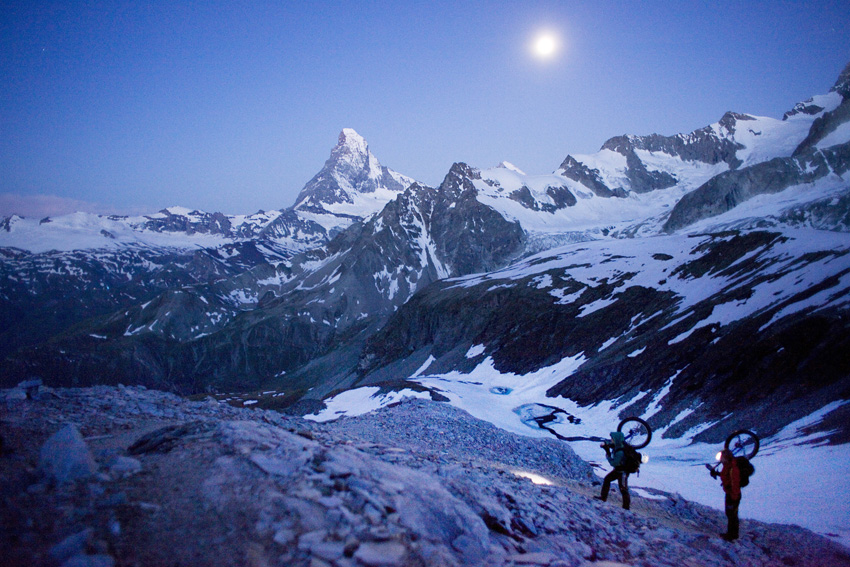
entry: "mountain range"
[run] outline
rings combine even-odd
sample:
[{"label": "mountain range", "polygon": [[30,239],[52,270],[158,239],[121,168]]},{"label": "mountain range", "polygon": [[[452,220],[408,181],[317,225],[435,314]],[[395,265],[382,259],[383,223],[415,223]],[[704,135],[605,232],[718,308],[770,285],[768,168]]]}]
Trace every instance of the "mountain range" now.
[{"label": "mountain range", "polygon": [[[285,392],[259,401],[260,405],[302,413],[327,411],[336,395],[359,388],[409,392],[459,403],[461,377],[485,373],[476,394],[486,400],[496,386],[512,392],[501,399],[512,412],[524,404],[566,399],[583,407],[615,400],[621,413],[644,414],[667,435],[716,441],[728,434],[731,414],[770,434],[832,403],[850,399],[850,338],[848,323],[850,268],[850,65],[828,92],[795,105],[779,119],[729,112],[713,124],[684,135],[614,136],[592,155],[568,155],[550,175],[529,175],[507,161],[487,170],[456,162],[438,187],[430,187],[381,165],[359,133],[345,128],[325,164],[289,208],[243,216],[173,207],[137,218],[79,213],[40,220],[12,216],[0,222],[0,385],[9,386],[36,375],[51,385],[135,384],[182,393]],[[846,406],[842,403],[815,427],[836,444],[850,441]]]}]

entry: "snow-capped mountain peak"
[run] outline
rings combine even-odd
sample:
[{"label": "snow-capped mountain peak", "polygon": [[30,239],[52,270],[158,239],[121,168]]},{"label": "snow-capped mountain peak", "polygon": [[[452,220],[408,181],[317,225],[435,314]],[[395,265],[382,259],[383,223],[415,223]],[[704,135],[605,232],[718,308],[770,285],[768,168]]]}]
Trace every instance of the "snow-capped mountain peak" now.
[{"label": "snow-capped mountain peak", "polygon": [[846,98],[850,97],[850,63],[848,63],[839,76],[835,84],[829,92],[836,92],[842,95],[842,97]]},{"label": "snow-capped mountain peak", "polygon": [[507,161],[501,161],[497,167],[498,168],[506,169],[517,173],[521,175],[526,175],[526,173],[515,165]]},{"label": "snow-capped mountain peak", "polygon": [[340,132],[337,146],[332,150],[335,152],[346,152],[352,155],[359,156],[369,156],[369,149],[367,141],[358,133],[353,129],[349,128],[345,128]]},{"label": "snow-capped mountain peak", "polygon": [[[375,157],[369,150],[369,146],[366,140],[352,128],[344,128],[339,135],[337,144],[332,150],[323,170],[331,169],[339,178],[345,178],[352,172],[360,172],[365,171],[371,173],[375,171],[380,171],[381,165]],[[355,191],[359,188],[352,187]]]},{"label": "snow-capped mountain peak", "polygon": [[413,179],[398,173],[382,165],[370,150],[367,141],[353,129],[347,127],[341,131],[338,140],[323,168],[307,183],[300,193],[292,210],[337,218],[332,224],[339,224],[340,219],[347,219],[346,226],[354,219],[364,219],[375,214],[413,183]]},{"label": "snow-capped mountain peak", "polygon": [[331,150],[330,155],[324,166],[302,189],[294,205],[266,228],[264,236],[276,240],[296,240],[301,243],[320,244],[357,221],[368,219],[381,211],[389,203],[416,181],[382,165],[370,150],[367,141],[352,128],[344,128],[339,135],[337,145]]}]

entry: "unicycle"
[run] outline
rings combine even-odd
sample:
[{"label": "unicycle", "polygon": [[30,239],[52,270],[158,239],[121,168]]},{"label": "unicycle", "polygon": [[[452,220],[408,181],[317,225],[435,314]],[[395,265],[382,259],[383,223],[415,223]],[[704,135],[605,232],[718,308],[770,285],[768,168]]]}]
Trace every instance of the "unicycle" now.
[{"label": "unicycle", "polygon": [[733,455],[737,457],[742,456],[751,459],[757,454],[760,447],[760,441],[758,436],[753,432],[749,430],[738,430],[729,435],[725,441],[724,448],[732,451]]},{"label": "unicycle", "polygon": [[[731,451],[734,457],[743,457],[750,461],[758,452],[760,445],[759,437],[753,432],[749,430],[737,430],[729,435],[726,439],[724,445],[724,449]],[[717,463],[704,465],[711,471],[713,476],[716,475],[716,470],[721,464],[721,453],[718,453],[715,458]]]},{"label": "unicycle", "polygon": [[647,422],[642,419],[635,417],[629,417],[622,420],[617,427],[617,431],[624,434],[624,442],[636,449],[640,449],[647,446],[650,442],[652,437],[652,431]]}]

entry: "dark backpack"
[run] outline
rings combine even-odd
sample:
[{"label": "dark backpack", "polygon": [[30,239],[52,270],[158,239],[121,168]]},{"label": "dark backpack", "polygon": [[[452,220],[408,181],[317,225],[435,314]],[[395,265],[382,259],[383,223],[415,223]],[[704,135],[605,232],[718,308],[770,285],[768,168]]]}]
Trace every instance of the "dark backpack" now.
[{"label": "dark backpack", "polygon": [[739,473],[740,487],[746,487],[749,483],[750,476],[754,474],[755,468],[747,458],[743,456],[739,456],[735,458]]},{"label": "dark backpack", "polygon": [[638,473],[642,460],[642,455],[635,448],[628,444],[623,444],[624,457],[622,465],[623,469],[626,473]]}]

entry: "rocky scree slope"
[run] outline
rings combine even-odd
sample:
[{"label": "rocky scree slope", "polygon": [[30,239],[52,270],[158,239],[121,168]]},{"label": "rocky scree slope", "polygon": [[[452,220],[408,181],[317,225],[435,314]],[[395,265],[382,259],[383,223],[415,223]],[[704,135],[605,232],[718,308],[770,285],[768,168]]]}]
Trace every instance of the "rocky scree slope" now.
[{"label": "rocky scree slope", "polygon": [[[608,504],[597,501],[589,467],[564,444],[551,440],[534,440],[505,433],[445,404],[412,400],[368,415],[321,426],[271,412],[233,408],[211,401],[189,402],[172,395],[137,387],[47,390],[38,400],[25,400],[21,392],[6,390],[2,428],[4,442],[0,465],[3,528],[0,539],[4,565],[279,565],[313,567],[515,565],[571,567],[608,566],[849,565],[848,551],[801,528],[744,521],[741,540],[731,545],[716,536],[725,524],[723,514],[659,491],[635,496],[631,512],[618,508],[616,493]],[[533,472],[550,480],[549,486],[537,485],[519,475]]]}]

